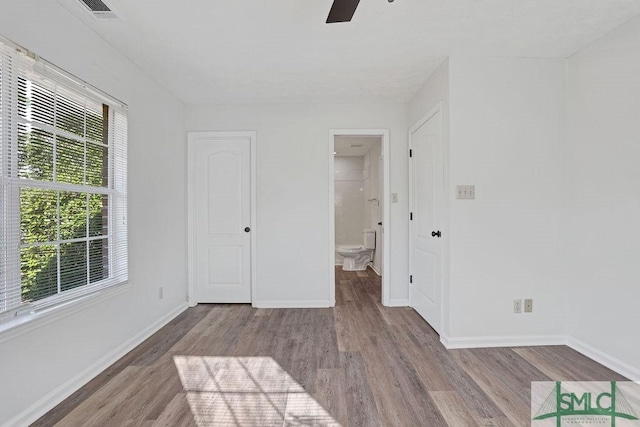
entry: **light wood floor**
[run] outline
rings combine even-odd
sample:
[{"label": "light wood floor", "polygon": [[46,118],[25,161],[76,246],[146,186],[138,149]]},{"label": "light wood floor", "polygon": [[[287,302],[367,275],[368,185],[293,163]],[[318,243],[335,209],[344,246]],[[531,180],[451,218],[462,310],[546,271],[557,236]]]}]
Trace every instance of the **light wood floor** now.
[{"label": "light wood floor", "polygon": [[247,305],[201,305],[188,310],[36,422],[36,426],[113,426],[136,425],[150,426],[299,425],[388,426],[530,426],[530,381],[567,380],[625,380],[618,375],[567,347],[503,348],[446,351],[436,333],[410,308],[384,308],[380,303],[380,279],[372,272],[347,273],[336,269],[336,308],[329,309],[255,309]]}]

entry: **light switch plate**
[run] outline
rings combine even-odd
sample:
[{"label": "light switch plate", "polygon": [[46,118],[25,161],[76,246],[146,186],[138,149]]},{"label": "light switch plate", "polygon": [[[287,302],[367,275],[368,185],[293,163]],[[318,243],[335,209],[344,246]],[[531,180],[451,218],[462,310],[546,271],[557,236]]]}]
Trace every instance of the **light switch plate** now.
[{"label": "light switch plate", "polygon": [[460,185],[456,186],[456,199],[475,199],[475,186],[473,185]]},{"label": "light switch plate", "polygon": [[394,203],[398,203],[398,193],[392,193],[391,196],[391,202]]}]

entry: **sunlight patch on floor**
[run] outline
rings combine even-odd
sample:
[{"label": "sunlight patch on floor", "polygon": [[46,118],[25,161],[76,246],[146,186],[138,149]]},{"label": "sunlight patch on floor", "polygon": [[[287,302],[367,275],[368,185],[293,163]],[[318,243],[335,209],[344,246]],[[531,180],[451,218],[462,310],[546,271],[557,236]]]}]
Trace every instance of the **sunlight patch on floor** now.
[{"label": "sunlight patch on floor", "polygon": [[241,426],[304,426],[308,425],[323,426],[341,426],[338,422],[311,396],[271,357],[222,357],[174,356],[174,361],[184,388],[191,411],[198,426],[226,425]]}]

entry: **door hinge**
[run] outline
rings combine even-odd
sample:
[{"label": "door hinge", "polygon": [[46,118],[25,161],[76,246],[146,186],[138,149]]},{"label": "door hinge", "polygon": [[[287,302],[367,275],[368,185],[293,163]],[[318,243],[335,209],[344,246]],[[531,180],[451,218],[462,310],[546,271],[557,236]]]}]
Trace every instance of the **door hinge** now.
[{"label": "door hinge", "polygon": [[414,276],[410,275],[410,282],[412,285],[413,281],[413,277]]},{"label": "door hinge", "polygon": [[409,152],[409,157],[412,157],[412,149],[410,149]]},{"label": "door hinge", "polygon": [[410,219],[412,222],[413,218],[413,214],[411,211],[410,215]]}]

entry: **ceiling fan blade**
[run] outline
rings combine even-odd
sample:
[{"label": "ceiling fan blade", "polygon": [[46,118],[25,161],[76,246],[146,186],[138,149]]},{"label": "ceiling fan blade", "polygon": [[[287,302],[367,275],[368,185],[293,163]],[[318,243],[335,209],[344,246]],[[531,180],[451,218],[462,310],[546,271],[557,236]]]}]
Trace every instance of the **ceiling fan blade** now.
[{"label": "ceiling fan blade", "polygon": [[360,0],[334,0],[333,4],[327,19],[326,23],[350,22],[355,12]]}]

